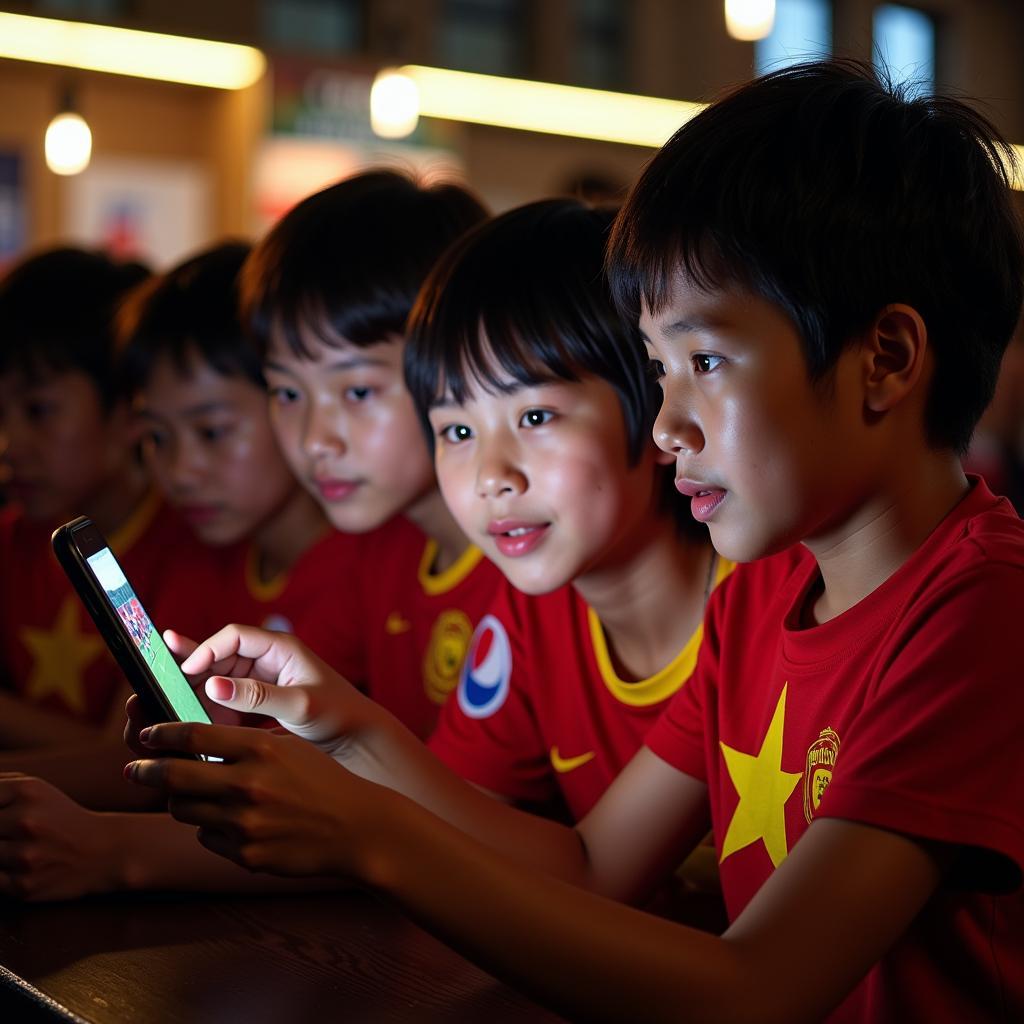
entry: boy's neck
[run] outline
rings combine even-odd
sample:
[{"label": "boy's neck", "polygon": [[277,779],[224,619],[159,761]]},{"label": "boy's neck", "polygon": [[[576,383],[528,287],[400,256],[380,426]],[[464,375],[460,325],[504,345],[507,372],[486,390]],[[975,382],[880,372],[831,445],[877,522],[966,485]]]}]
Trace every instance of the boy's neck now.
[{"label": "boy's neck", "polygon": [[280,508],[255,531],[253,541],[262,582],[268,582],[283,572],[287,572],[312,545],[328,532],[330,525],[314,500],[305,490],[296,487],[290,496]]},{"label": "boy's neck", "polygon": [[708,541],[681,537],[673,518],[660,515],[653,524],[648,518],[623,545],[617,557],[606,560],[603,565],[577,578],[572,585],[600,620],[615,669],[620,678],[633,681],[649,678],[674,660],[702,621],[709,579],[713,570],[714,553]]},{"label": "boy's neck", "polygon": [[443,572],[457,561],[470,545],[469,540],[453,518],[438,489],[434,487],[423,495],[404,510],[403,514],[437,544],[437,554],[431,569],[432,574]]},{"label": "boy's neck", "polygon": [[868,596],[909,560],[935,528],[966,494],[969,486],[959,461],[953,453],[931,452],[926,458],[917,460],[916,469],[907,470],[908,461],[901,462],[900,470],[835,531],[803,542],[817,560],[823,578],[807,617],[820,624],[838,616]]}]

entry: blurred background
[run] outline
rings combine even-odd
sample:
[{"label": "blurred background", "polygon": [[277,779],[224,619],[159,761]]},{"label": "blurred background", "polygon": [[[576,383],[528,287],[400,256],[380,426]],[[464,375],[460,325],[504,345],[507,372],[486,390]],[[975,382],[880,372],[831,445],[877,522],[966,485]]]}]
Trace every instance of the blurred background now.
[{"label": "blurred background", "polygon": [[[140,257],[160,269],[222,235],[257,236],[298,197],[369,164],[392,161],[468,181],[496,211],[544,195],[567,193],[614,197],[629,185],[654,149],[700,102],[764,69],[825,52],[880,60],[924,89],[952,89],[979,99],[1012,142],[1024,142],[1024,4],[1016,0],[922,0],[911,5],[855,0],[233,0],[36,0],[0,5],[0,265],[42,245],[63,242],[105,247],[122,257]],[[501,89],[525,83],[553,83],[678,102],[619,108],[617,97]],[[403,69],[401,76],[384,80],[371,117],[373,83],[388,69]],[[545,113],[569,111],[568,124],[542,125]],[[88,25],[137,30],[147,35],[94,33]],[[220,50],[193,46],[197,39],[243,45]],[[51,129],[51,161],[43,150],[48,127],[60,113],[66,116]],[[83,159],[83,120],[91,135],[91,152]],[[442,69],[481,74],[487,78],[448,77]]]}]

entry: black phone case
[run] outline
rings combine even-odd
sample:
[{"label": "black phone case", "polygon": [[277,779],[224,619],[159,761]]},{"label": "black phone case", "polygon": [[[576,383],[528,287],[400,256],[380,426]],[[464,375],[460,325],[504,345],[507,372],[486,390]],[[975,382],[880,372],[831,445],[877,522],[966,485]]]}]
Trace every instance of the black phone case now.
[{"label": "black phone case", "polygon": [[74,534],[93,525],[87,517],[79,517],[53,531],[51,542],[55,555],[90,615],[112,655],[140,700],[147,718],[154,723],[180,720],[160,689],[133,643],[126,637],[121,624],[84,562],[84,558],[75,541]]}]

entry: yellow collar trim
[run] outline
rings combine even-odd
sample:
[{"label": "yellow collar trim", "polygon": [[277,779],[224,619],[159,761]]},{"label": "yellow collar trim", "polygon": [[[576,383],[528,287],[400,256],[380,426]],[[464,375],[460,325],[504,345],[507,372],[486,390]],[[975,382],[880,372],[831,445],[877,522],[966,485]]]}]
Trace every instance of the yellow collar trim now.
[{"label": "yellow collar trim", "polygon": [[[625,705],[633,707],[648,707],[666,700],[681,688],[693,672],[698,656],[703,635],[703,623],[698,627],[678,654],[665,666],[652,676],[640,681],[628,682],[619,678],[613,666],[602,624],[593,609],[588,607],[588,618],[592,645],[602,678],[613,697]],[[719,556],[715,572],[714,586],[716,586],[734,570],[736,564]]]},{"label": "yellow collar trim", "polygon": [[287,584],[289,576],[288,570],[284,570],[268,581],[263,581],[260,577],[257,551],[255,545],[251,545],[247,548],[245,562],[245,577],[247,589],[252,597],[263,602],[269,602],[280,596]]},{"label": "yellow collar trim", "polygon": [[425,593],[431,596],[443,594],[453,589],[467,577],[483,558],[483,551],[474,545],[468,546],[454,563],[442,572],[436,574],[431,571],[438,552],[438,543],[432,539],[428,539],[421,557],[418,572],[418,579]]},{"label": "yellow collar trim", "polygon": [[109,535],[108,542],[111,549],[122,556],[131,549],[152,523],[162,503],[159,493],[152,489],[143,498],[123,523]]}]

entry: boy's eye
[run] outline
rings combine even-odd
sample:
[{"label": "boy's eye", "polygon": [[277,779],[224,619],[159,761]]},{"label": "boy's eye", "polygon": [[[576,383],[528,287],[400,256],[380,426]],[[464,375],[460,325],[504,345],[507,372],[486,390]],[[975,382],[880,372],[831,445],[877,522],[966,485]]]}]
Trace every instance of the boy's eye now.
[{"label": "boy's eye", "polygon": [[283,387],[268,387],[268,394],[272,402],[283,405],[294,403],[300,398],[299,393],[295,388]]},{"label": "boy's eye", "polygon": [[521,418],[520,425],[524,427],[539,427],[549,422],[554,418],[554,414],[550,410],[536,409],[530,409],[525,412]]},{"label": "boy's eye", "polygon": [[448,444],[457,444],[469,440],[472,436],[472,431],[468,426],[461,424],[452,424],[441,429],[438,436]]},{"label": "boy's eye", "polygon": [[366,386],[356,386],[345,389],[345,399],[359,403],[367,400],[373,392],[373,388]]},{"label": "boy's eye", "polygon": [[198,432],[201,439],[206,442],[215,442],[224,438],[230,434],[232,428],[228,425],[223,424],[221,425],[212,425],[202,426],[198,428]]},{"label": "boy's eye", "polygon": [[699,353],[692,357],[693,366],[697,374],[703,374],[710,373],[720,365],[723,360],[721,356],[703,353]]},{"label": "boy's eye", "polygon": [[154,451],[163,448],[167,442],[166,436],[160,431],[150,429],[142,436],[142,443],[145,448]]}]

